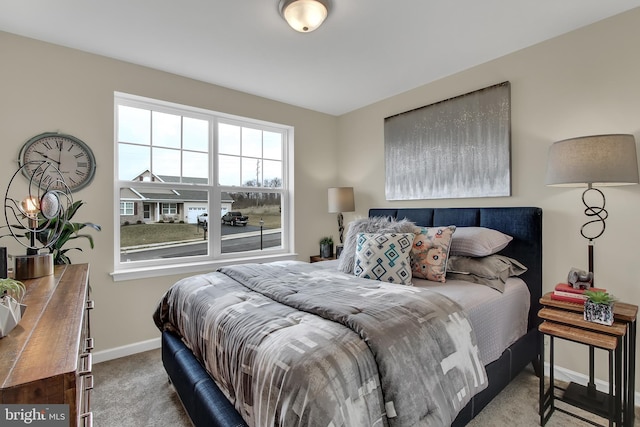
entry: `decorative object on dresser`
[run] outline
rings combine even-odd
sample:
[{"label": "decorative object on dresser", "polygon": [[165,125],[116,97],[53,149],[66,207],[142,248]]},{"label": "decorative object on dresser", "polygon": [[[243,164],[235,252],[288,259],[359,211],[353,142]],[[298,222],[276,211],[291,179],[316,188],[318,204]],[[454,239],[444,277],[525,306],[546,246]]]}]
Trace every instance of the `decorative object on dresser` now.
[{"label": "decorative object on dresser", "polygon": [[338,258],[341,252],[344,239],[344,233],[343,212],[351,212],[355,211],[355,204],[353,187],[334,187],[328,189],[328,213],[337,213],[337,217],[340,243],[336,250]]},{"label": "decorative object on dresser", "polygon": [[28,405],[55,404],[69,405],[70,425],[90,425],[90,391],[94,385],[91,373],[93,341],[90,329],[90,311],[93,307],[89,292],[89,266],[85,264],[55,266],[53,275],[25,280],[26,294],[23,300],[29,307],[19,326],[0,340],[0,403]]},{"label": "decorative object on dresser", "polygon": [[[101,226],[91,222],[71,222],[80,207],[84,205],[84,201],[78,200],[72,203],[68,208],[66,212],[65,221],[61,226],[62,230],[57,240],[48,246],[48,250],[52,254],[54,265],[68,264],[72,263],[67,253],[73,250],[82,251],[80,247],[65,248],[66,244],[73,240],[82,238],[87,240],[91,249],[95,248],[92,234],[80,234],[79,232],[86,227],[93,229],[97,231],[101,231]],[[50,232],[57,227],[56,221],[60,221],[60,219],[54,219],[48,226],[46,230]],[[44,233],[39,233],[38,238],[45,235]]]},{"label": "decorative object on dresser", "polygon": [[[588,240],[588,271],[593,273],[593,241],[604,233],[608,213],[605,207],[605,198],[603,192],[593,186],[612,186],[638,184],[639,180],[635,139],[633,135],[623,134],[609,134],[603,135],[585,136],[554,142],[549,149],[546,182],[549,186],[587,187],[582,196],[582,201],[585,207],[584,213],[587,217],[588,221],[583,224],[580,230],[581,235]],[[598,196],[601,200],[601,205],[590,205],[587,200],[589,194]]]},{"label": "decorative object on dresser", "polygon": [[333,241],[332,237],[328,236],[330,237],[325,237],[321,238],[319,242],[320,248],[320,257],[325,258],[332,258],[333,256]]},{"label": "decorative object on dresser", "polygon": [[20,321],[26,309],[26,305],[21,304],[26,292],[25,286],[22,282],[9,278],[0,278],[0,338],[6,336]]},{"label": "decorative object on dresser", "polygon": [[[14,278],[19,280],[46,276],[53,274],[53,257],[50,253],[40,254],[39,250],[51,247],[61,236],[66,220],[66,213],[73,202],[70,190],[66,185],[61,171],[49,161],[31,161],[20,166],[9,181],[5,195],[5,214],[6,226],[13,237],[27,250],[25,256],[14,256]],[[25,174],[30,171],[30,175],[26,197],[23,187],[14,183],[15,177],[20,174]]]}]

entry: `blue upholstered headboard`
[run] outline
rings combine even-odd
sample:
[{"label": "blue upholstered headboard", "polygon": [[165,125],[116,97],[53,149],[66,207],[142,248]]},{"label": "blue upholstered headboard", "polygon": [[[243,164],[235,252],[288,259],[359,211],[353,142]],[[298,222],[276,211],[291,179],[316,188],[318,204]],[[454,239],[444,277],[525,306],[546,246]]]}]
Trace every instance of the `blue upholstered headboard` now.
[{"label": "blue upholstered headboard", "polygon": [[513,237],[512,241],[499,253],[513,258],[524,264],[528,269],[521,277],[528,285],[531,295],[531,307],[529,315],[529,328],[536,327],[538,320],[537,314],[540,307],[539,300],[542,294],[542,209],[535,207],[497,207],[493,208],[403,208],[399,209],[375,208],[369,210],[369,216],[389,216],[400,220],[405,218],[421,226],[481,226],[501,231]]}]

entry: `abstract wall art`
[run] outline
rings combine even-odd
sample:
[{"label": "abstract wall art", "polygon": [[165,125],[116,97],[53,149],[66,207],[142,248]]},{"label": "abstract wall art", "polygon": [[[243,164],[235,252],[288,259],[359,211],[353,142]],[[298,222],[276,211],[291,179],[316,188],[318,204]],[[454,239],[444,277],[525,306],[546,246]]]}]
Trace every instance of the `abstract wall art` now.
[{"label": "abstract wall art", "polygon": [[510,144],[510,82],[504,82],[492,86],[389,117],[384,119],[385,168],[386,175],[385,188],[386,200],[435,199],[485,197],[502,197],[511,195]]}]

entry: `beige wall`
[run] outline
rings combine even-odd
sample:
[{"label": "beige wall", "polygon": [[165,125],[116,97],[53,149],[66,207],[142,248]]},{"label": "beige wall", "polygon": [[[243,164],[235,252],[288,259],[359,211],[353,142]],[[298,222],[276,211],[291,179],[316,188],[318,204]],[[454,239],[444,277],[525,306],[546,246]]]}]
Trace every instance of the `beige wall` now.
[{"label": "beige wall", "polygon": [[[295,126],[296,246],[300,260],[316,253],[318,237],[335,232],[335,216],[326,213],[326,188],[335,185],[354,185],[357,212],[345,214],[345,222],[366,214],[369,207],[390,206],[463,206],[534,205],[544,208],[544,286],[547,291],[564,278],[571,266],[586,268],[586,242],[578,233],[583,220],[579,189],[547,188],[544,183],[547,148],[553,141],[576,136],[600,133],[632,133],[640,140],[640,58],[635,41],[640,40],[640,9],[635,10],[336,118],[154,70],[6,34],[0,32],[0,95],[0,134],[5,155],[0,161],[4,186],[15,169],[19,147],[30,137],[45,131],[57,130],[75,135],[90,144],[99,161],[95,183],[76,195],[87,202],[77,219],[103,224],[103,231],[96,235],[96,250],[71,255],[74,262],[91,262],[91,282],[97,306],[93,320],[98,351],[147,340],[159,336],[150,319],[156,302],[177,276],[114,283],[109,276],[113,265],[113,91],[120,91]],[[383,118],[388,116],[507,80],[512,84],[512,197],[402,202],[386,202],[384,195]],[[640,305],[640,269],[633,268],[640,259],[634,242],[640,241],[640,229],[636,220],[640,207],[640,186],[605,188],[610,216],[605,234],[596,241],[596,270],[598,285],[609,289],[622,300]],[[586,353],[578,346],[558,346],[557,364],[586,373]],[[599,377],[606,378],[600,362]],[[11,247],[8,238],[0,243]]]},{"label": "beige wall", "polygon": [[[287,125],[295,126],[295,211],[296,215],[295,246],[300,258],[308,260],[309,256],[318,253],[318,241],[323,234],[336,233],[335,215],[327,213],[327,187],[338,185],[336,157],[337,121],[334,117],[138,66],[44,43],[0,32],[0,138],[3,155],[0,161],[0,180],[3,195],[10,177],[17,168],[16,160],[21,146],[31,137],[46,131],[58,131],[74,135],[90,145],[97,159],[97,170],[94,182],[73,196],[86,202],[74,219],[81,221],[92,221],[103,226],[102,232],[94,233],[96,248],[91,251],[84,241],[80,244],[85,251],[69,254],[74,263],[88,262],[92,265],[90,279],[96,306],[92,319],[92,331],[96,338],[96,350],[105,350],[159,337],[151,317],[155,305],[165,290],[180,277],[172,276],[142,280],[114,282],[112,278],[114,245],[113,236],[114,153],[113,118],[114,90]],[[9,247],[11,253],[24,253],[12,238],[3,238],[0,243]]]},{"label": "beige wall", "polygon": [[[640,8],[627,13],[476,67],[339,117],[340,153],[339,182],[355,186],[357,215],[366,215],[368,208],[376,206],[427,206],[431,207],[464,206],[534,205],[543,208],[544,234],[544,291],[551,291],[557,282],[565,280],[570,267],[587,268],[587,241],[578,234],[584,219],[580,189],[545,187],[547,149],[552,142],[570,137],[603,133],[631,133],[640,141],[640,59],[637,42],[640,38]],[[385,117],[465,93],[507,80],[511,82],[512,118],[512,196],[507,198],[491,198],[386,202],[384,192],[383,121]],[[609,216],[605,234],[595,242],[595,269],[598,286],[607,288],[622,301],[640,305],[640,253],[637,246],[639,240],[640,185],[604,188]],[[580,345],[557,346],[557,364],[587,374],[586,353]],[[606,357],[599,357],[598,376],[606,379]]]}]

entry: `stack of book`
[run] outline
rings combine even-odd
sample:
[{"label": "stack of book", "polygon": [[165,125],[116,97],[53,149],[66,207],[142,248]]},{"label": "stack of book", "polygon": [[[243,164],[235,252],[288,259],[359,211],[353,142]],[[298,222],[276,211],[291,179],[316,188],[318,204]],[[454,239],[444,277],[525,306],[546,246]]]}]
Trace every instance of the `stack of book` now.
[{"label": "stack of book", "polygon": [[580,304],[584,304],[584,301],[588,298],[584,294],[586,290],[593,291],[599,291],[606,292],[606,289],[593,287],[586,289],[579,289],[573,288],[570,284],[564,283],[560,283],[556,285],[553,293],[551,295],[552,299]]}]

